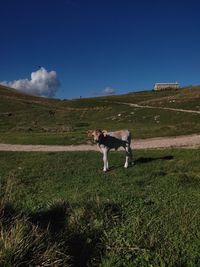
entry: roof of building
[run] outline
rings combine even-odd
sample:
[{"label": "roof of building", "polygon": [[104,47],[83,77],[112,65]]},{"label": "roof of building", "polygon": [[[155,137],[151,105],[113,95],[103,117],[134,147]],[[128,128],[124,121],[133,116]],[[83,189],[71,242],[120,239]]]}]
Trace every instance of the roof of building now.
[{"label": "roof of building", "polygon": [[176,82],[174,83],[154,83],[157,85],[166,85],[170,84],[171,85],[176,85],[180,83]]}]

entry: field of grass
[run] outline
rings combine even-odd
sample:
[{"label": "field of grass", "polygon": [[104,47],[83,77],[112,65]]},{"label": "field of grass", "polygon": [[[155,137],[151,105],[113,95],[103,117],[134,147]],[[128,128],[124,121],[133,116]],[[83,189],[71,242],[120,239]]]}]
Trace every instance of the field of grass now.
[{"label": "field of grass", "polygon": [[200,133],[200,114],[186,113],[157,109],[137,108],[124,105],[123,102],[136,103],[146,105],[169,107],[198,109],[198,105],[200,96],[200,89],[198,88],[173,91],[154,92],[150,91],[134,93],[123,95],[85,99],[71,100],[61,100],[41,98],[23,94],[11,89],[5,88],[0,86],[0,143],[31,144],[78,144],[87,142],[86,130],[96,128],[111,130],[126,128],[130,129],[134,138],[144,138],[162,136],[172,136],[197,133]]},{"label": "field of grass", "polygon": [[135,151],[135,165],[127,169],[123,169],[124,157],[123,152],[114,152],[110,154],[110,161],[111,171],[105,174],[102,171],[102,159],[100,154],[95,152],[45,153],[22,153],[0,152],[0,180],[1,184],[0,203],[0,266],[57,266],[111,266],[133,266],[192,267],[200,265],[200,175],[200,153],[196,150],[149,150],[149,151]]},{"label": "field of grass", "polygon": [[152,91],[147,91],[132,93],[121,95],[112,96],[104,98],[101,98],[107,101],[112,101],[129,103],[133,103],[143,105],[147,105],[157,107],[168,107],[184,109],[199,110],[200,110],[200,103],[199,105],[200,97],[200,86],[192,86],[177,90]]}]

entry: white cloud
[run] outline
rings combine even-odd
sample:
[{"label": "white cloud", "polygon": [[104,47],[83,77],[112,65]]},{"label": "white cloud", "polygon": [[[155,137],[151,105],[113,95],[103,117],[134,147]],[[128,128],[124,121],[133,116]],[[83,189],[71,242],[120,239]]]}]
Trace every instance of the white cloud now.
[{"label": "white cloud", "polygon": [[13,88],[23,92],[38,96],[49,97],[54,97],[60,85],[60,83],[57,77],[57,75],[55,71],[50,71],[48,72],[45,68],[41,67],[40,69],[36,71],[31,73],[31,79],[21,79],[13,81],[7,82],[0,82],[2,84]]},{"label": "white cloud", "polygon": [[105,87],[107,88],[103,89],[103,93],[110,94],[115,94],[115,89],[114,89],[110,87]]}]

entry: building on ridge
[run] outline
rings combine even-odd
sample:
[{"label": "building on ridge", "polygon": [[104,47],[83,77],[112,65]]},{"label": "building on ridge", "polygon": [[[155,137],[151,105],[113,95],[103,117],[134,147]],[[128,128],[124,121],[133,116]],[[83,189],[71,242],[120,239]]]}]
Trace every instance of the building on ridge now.
[{"label": "building on ridge", "polygon": [[173,83],[155,83],[154,86],[154,90],[157,91],[161,90],[174,89],[178,89],[180,88],[180,84],[177,82]]}]

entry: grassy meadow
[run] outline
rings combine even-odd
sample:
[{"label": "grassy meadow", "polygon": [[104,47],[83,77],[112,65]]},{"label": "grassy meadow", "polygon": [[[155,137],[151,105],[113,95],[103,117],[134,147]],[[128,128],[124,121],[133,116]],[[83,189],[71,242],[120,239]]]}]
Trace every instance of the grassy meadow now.
[{"label": "grassy meadow", "polygon": [[27,266],[128,266],[154,267],[158,266],[167,267],[192,267],[200,265],[200,174],[200,169],[199,165],[200,157],[198,150],[150,150],[134,152],[135,165],[127,169],[123,169],[124,153],[120,152],[111,152],[110,159],[111,170],[106,174],[102,172],[102,159],[100,153],[92,152],[45,153],[0,152],[0,180],[1,184],[0,199],[0,266],[4,267]]},{"label": "grassy meadow", "polygon": [[200,98],[200,86],[190,86],[188,87],[183,88],[176,90],[151,91],[136,92],[122,95],[117,95],[104,98],[102,98],[108,101],[112,101],[130,103],[138,104],[143,105],[147,105],[157,107],[164,107],[173,108],[188,109],[200,111],[200,106],[199,102]]},{"label": "grassy meadow", "polygon": [[[0,143],[33,144],[57,144],[61,145],[87,143],[86,130],[96,128],[111,130],[126,128],[130,129],[134,138],[144,138],[162,136],[171,136],[200,133],[200,114],[178,112],[159,109],[159,107],[173,107],[187,109],[199,110],[200,91],[199,87],[190,89],[173,90],[157,92],[151,91],[147,91],[123,95],[72,100],[59,100],[36,97],[20,93],[15,90],[0,86]],[[157,109],[137,108],[124,105],[125,102],[146,105],[150,105],[158,107]]]}]

